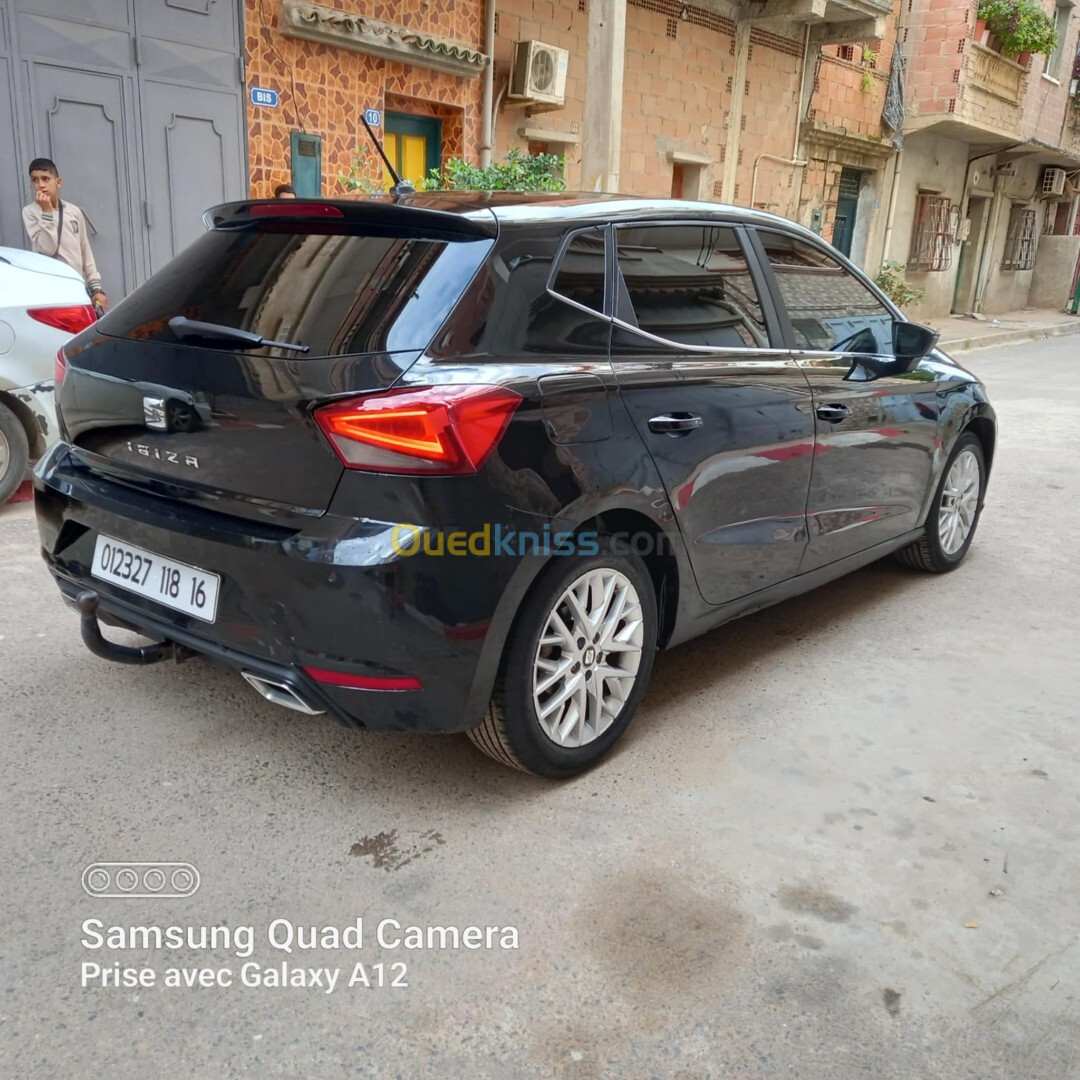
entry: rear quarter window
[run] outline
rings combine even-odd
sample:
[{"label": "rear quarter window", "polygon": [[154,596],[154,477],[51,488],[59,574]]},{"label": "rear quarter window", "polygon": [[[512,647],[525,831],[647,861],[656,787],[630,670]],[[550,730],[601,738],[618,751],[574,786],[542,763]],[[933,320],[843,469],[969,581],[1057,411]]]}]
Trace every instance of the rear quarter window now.
[{"label": "rear quarter window", "polygon": [[573,235],[568,238],[566,227],[543,229],[533,226],[504,229],[491,260],[464,297],[449,329],[438,344],[443,355],[486,354],[494,356],[592,354],[607,354],[610,323],[603,315],[605,266],[603,230],[598,228],[570,230]]}]

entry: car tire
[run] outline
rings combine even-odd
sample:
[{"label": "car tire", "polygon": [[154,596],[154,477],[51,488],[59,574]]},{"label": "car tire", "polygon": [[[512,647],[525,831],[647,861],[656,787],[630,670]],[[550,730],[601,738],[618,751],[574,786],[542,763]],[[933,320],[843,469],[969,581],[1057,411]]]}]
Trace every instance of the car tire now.
[{"label": "car tire", "polygon": [[615,551],[612,539],[600,536],[597,554],[556,559],[543,571],[523,605],[508,642],[491,700],[480,725],[467,734],[479,749],[502,764],[544,777],[565,778],[591,767],[609,751],[628,726],[649,682],[657,642],[657,606],[654,585],[640,557],[631,551]]},{"label": "car tire", "polygon": [[964,560],[973,541],[982,509],[986,478],[985,460],[981,443],[971,432],[962,435],[956,443],[945,467],[929,511],[924,535],[918,540],[894,553],[895,558],[907,566],[934,573],[943,573],[955,569]]},{"label": "car tire", "polygon": [[0,403],[0,505],[6,503],[20,485],[25,477],[29,460],[29,446],[26,433],[17,417],[4,405]]}]

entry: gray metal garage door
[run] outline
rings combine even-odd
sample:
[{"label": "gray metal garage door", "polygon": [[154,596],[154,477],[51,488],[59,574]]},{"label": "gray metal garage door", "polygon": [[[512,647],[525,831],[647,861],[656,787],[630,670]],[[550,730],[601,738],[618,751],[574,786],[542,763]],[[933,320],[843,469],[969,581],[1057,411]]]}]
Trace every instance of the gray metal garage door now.
[{"label": "gray metal garage door", "polygon": [[64,180],[63,194],[85,209],[95,231],[93,246],[107,291],[116,298],[130,291],[202,232],[201,213],[207,206],[247,194],[241,57],[241,14],[238,0],[0,0],[0,245],[26,246],[19,209],[31,199],[27,178],[28,162],[37,155],[55,158]]}]

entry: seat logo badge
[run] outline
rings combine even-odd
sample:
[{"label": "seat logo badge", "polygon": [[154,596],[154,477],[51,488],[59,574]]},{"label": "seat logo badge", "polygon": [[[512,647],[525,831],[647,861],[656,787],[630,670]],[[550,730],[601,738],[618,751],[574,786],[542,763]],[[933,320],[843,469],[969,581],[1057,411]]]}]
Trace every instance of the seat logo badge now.
[{"label": "seat logo badge", "polygon": [[144,396],[143,403],[144,421],[147,428],[158,430],[168,430],[164,398]]}]

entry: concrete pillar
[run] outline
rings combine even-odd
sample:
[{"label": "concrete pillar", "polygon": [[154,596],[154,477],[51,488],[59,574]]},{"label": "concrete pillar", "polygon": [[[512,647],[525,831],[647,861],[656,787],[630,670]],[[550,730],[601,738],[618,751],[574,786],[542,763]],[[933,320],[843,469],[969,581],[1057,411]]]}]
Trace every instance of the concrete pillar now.
[{"label": "concrete pillar", "polygon": [[735,199],[735,189],[738,173],[738,158],[741,136],[751,30],[751,24],[745,19],[737,24],[735,40],[735,68],[733,78],[731,98],[731,108],[727,118],[726,147],[721,199],[726,203],[733,203]]},{"label": "concrete pillar", "polygon": [[589,26],[584,125],[582,138],[581,187],[587,191],[615,192],[619,190],[626,22],[626,0],[590,0],[588,6]]}]

